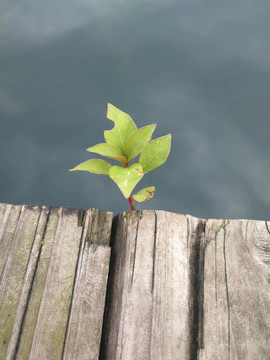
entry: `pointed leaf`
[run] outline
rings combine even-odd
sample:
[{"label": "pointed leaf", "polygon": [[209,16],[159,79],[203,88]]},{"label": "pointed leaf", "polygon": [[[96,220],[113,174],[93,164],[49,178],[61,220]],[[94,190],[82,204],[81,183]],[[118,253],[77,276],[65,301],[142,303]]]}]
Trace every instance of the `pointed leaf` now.
[{"label": "pointed leaf", "polygon": [[141,164],[143,168],[144,173],[151,171],[160,166],[165,162],[170,152],[171,144],[171,134],[168,134],[168,135],[161,137],[150,142],[145,148],[142,152],[139,159],[139,164]]},{"label": "pointed leaf", "polygon": [[114,128],[111,130],[104,131],[104,135],[105,141],[109,144],[115,145],[122,150],[125,143],[128,137],[137,129],[135,124],[129,115],[118,109],[114,106],[108,102],[107,118],[111,120],[115,123]]},{"label": "pointed leaf", "polygon": [[123,194],[125,198],[128,198],[136,185],[141,179],[143,176],[142,166],[138,164],[134,164],[128,168],[124,168],[119,166],[112,166],[109,171],[109,176],[117,185]]},{"label": "pointed leaf", "polygon": [[147,202],[154,196],[155,192],[155,187],[153,186],[149,187],[148,187],[141,190],[137,193],[132,196],[135,201],[140,202]]},{"label": "pointed leaf", "polygon": [[156,127],[156,124],[152,124],[141,128],[134,131],[128,138],[123,148],[123,153],[126,157],[129,163],[129,161],[130,161],[138,155],[145,147],[150,140],[153,133]]},{"label": "pointed leaf", "polygon": [[98,174],[109,175],[109,169],[111,168],[111,164],[106,161],[99,159],[92,159],[81,163],[74,168],[69,170],[70,171],[86,171],[91,173]]},{"label": "pointed leaf", "polygon": [[125,165],[127,163],[127,159],[123,155],[121,151],[117,146],[110,144],[105,143],[101,143],[87,149],[87,151],[91,152],[96,153],[105,157],[111,158],[119,161]]}]

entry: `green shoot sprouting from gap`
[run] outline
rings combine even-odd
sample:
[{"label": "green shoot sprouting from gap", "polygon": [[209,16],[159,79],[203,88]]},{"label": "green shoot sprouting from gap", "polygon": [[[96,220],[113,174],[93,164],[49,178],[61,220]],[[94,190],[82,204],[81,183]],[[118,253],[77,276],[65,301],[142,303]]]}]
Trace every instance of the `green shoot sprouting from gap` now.
[{"label": "green shoot sprouting from gap", "polygon": [[[171,144],[171,134],[163,136],[154,140],[150,140],[157,124],[148,125],[138,129],[130,116],[109,103],[107,111],[107,118],[114,122],[114,127],[110,130],[104,131],[105,143],[100,143],[87,149],[87,151],[112,159],[119,161],[122,166],[112,165],[107,161],[100,159],[91,159],[79,164],[69,171],[85,171],[96,174],[101,174],[106,175],[115,182],[126,199],[128,199],[131,211],[135,211],[135,201],[140,202],[147,202],[155,195],[155,186],[151,186],[143,189],[135,194],[131,195],[134,188],[147,172],[151,171],[160,166],[166,161],[170,152]],[[129,163],[139,155],[139,159],[134,164]]]}]

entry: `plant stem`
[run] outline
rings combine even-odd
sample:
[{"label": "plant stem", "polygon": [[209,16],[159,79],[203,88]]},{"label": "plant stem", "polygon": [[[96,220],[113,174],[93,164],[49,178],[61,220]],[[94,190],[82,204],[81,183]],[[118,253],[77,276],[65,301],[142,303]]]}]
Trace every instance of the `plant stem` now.
[{"label": "plant stem", "polygon": [[[135,202],[131,195],[130,196],[128,199],[131,211],[136,211],[135,206]],[[123,166],[126,168],[130,167],[129,166],[129,163],[127,163]]]},{"label": "plant stem", "polygon": [[129,198],[128,198],[131,211],[136,211],[135,206],[135,202],[133,198],[132,197],[131,195]]}]

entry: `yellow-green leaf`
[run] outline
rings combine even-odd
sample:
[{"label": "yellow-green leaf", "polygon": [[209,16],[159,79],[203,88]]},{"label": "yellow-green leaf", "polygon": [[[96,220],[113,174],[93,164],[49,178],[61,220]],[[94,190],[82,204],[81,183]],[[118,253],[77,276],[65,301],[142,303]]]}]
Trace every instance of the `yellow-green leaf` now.
[{"label": "yellow-green leaf", "polygon": [[123,153],[129,162],[130,161],[138,155],[145,147],[150,140],[154,131],[156,127],[156,124],[152,124],[141,128],[134,131],[128,138],[123,148]]},{"label": "yellow-green leaf", "polygon": [[91,173],[98,174],[109,175],[109,169],[111,168],[111,164],[101,159],[92,159],[81,163],[74,168],[69,170],[70,171],[86,171]]},{"label": "yellow-green leaf", "polygon": [[139,164],[141,164],[143,168],[144,173],[151,171],[160,166],[165,162],[170,152],[171,144],[171,134],[168,134],[168,135],[161,137],[150,142],[144,149],[141,153],[139,160]]},{"label": "yellow-green leaf", "polygon": [[128,137],[136,130],[136,126],[132,119],[129,115],[112,105],[112,104],[108,103],[107,118],[113,121],[115,125],[111,130],[104,131],[104,135],[105,141],[109,144],[117,146],[121,151]]},{"label": "yellow-green leaf", "polygon": [[146,202],[150,200],[154,196],[155,192],[155,187],[153,186],[149,187],[148,187],[141,190],[137,193],[133,195],[132,196],[135,201],[140,202]]},{"label": "yellow-green leaf", "polygon": [[104,143],[100,143],[87,149],[87,151],[91,152],[96,153],[105,157],[111,158],[119,161],[125,165],[127,162],[127,160],[120,149],[116,146],[111,144]]},{"label": "yellow-green leaf", "polygon": [[123,194],[125,198],[128,198],[136,185],[142,178],[144,174],[143,173],[142,166],[139,164],[134,164],[128,168],[124,168],[119,166],[112,166],[109,171],[109,176],[117,185]]}]

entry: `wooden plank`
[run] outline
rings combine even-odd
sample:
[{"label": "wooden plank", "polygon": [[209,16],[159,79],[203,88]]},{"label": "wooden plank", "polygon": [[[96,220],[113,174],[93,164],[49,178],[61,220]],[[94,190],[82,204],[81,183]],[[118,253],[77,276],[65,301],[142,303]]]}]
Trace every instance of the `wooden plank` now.
[{"label": "wooden plank", "polygon": [[[78,358],[75,353],[79,354],[81,359],[97,359],[99,351],[106,289],[110,255],[110,241],[112,218],[112,214],[92,209],[87,211],[65,208],[14,206],[6,204],[0,204],[0,319],[0,358],[5,360],[14,359],[47,359]],[[72,347],[75,343],[76,353]]]},{"label": "wooden plank", "polygon": [[[38,233],[38,242],[40,243],[40,247],[38,257],[38,264],[36,264],[35,272],[30,291],[29,291],[27,307],[25,311],[21,333],[18,345],[17,354],[17,359],[29,359],[31,348],[36,326],[46,280],[56,233],[60,216],[61,216],[61,210],[56,208],[48,208],[44,207],[42,211],[43,216],[47,215],[44,232],[41,238]],[[37,253],[33,252],[33,256],[35,257]]]},{"label": "wooden plank", "polygon": [[45,359],[61,359],[63,349],[72,293],[76,267],[80,244],[82,230],[82,226],[78,226],[78,210],[61,208],[55,236],[51,253],[49,266],[42,296],[36,327],[30,353],[29,360],[35,360],[40,358]]},{"label": "wooden plank", "polygon": [[[23,320],[27,309],[29,293],[30,293],[35,272],[39,256],[40,249],[42,245],[41,242],[43,238],[44,233],[47,219],[48,212],[49,212],[48,208],[44,207],[45,208],[36,208],[36,211],[40,211],[38,222],[36,228],[32,247],[24,278],[19,300],[13,325],[12,334],[9,344],[7,354],[7,360],[14,359],[17,350],[18,344],[21,340],[21,332]],[[30,223],[27,216],[24,221],[24,223],[27,218],[27,223]]]},{"label": "wooden plank", "polygon": [[0,203],[0,232],[1,230],[0,235],[0,239],[2,239],[3,235],[3,231],[4,227],[2,227],[3,223],[3,220],[7,210],[7,208],[11,208],[12,206],[13,205],[9,205],[4,203]]},{"label": "wooden plank", "polygon": [[[269,360],[270,349],[270,222],[247,220],[233,220],[229,222],[213,219],[207,221],[193,217],[161,211],[128,212],[119,215],[114,219],[112,249],[112,256],[110,261],[110,245],[112,214],[92,209],[85,211],[76,209],[20,206],[0,204],[0,359],[25,359],[106,360],[110,359],[177,360],[197,359],[202,360],[222,359]],[[99,354],[107,279],[109,265],[110,270],[102,337],[101,353]]]},{"label": "wooden plank", "polygon": [[110,246],[112,215],[111,213],[106,213],[95,210],[89,210],[86,219],[85,230],[83,236],[78,266],[77,275],[69,325],[68,327],[66,344],[63,359],[68,360],[94,360],[99,358],[99,352],[104,310],[105,299],[110,258]]},{"label": "wooden plank", "polygon": [[1,282],[0,293],[0,306],[5,288],[3,285],[4,277],[5,279],[4,273],[6,270],[6,265],[12,246],[14,238],[14,235],[21,210],[21,206],[15,206],[4,204],[0,204],[1,214],[0,237],[0,277]]},{"label": "wooden plank", "polygon": [[104,328],[100,359],[128,359],[144,360],[151,359],[155,360],[168,359],[190,359],[190,351],[193,339],[190,333],[193,324],[190,319],[193,315],[193,304],[189,305],[189,293],[192,282],[190,281],[189,270],[194,254],[194,244],[199,220],[194,218],[192,223],[186,216],[160,211],[145,211],[133,213],[126,213],[118,215],[114,225],[115,233],[112,244],[112,256],[106,310],[106,322]]},{"label": "wooden plank", "polygon": [[223,360],[268,360],[270,356],[270,240],[270,223],[262,221],[232,220],[227,224],[220,220],[207,220],[205,239],[202,244],[204,256],[204,284],[203,321],[202,325],[203,339],[199,353],[199,360],[219,359]]},{"label": "wooden plank", "polygon": [[8,216],[4,216],[2,224],[4,228],[2,231],[2,239],[0,243],[1,251],[1,269],[0,300],[0,359],[11,359],[11,353],[14,353],[14,343],[10,339],[18,338],[20,325],[16,321],[18,316],[16,316],[18,305],[23,306],[20,302],[20,298],[21,292],[24,286],[24,279],[28,264],[40,214],[40,210],[38,207],[16,206],[7,206],[6,209]]}]

